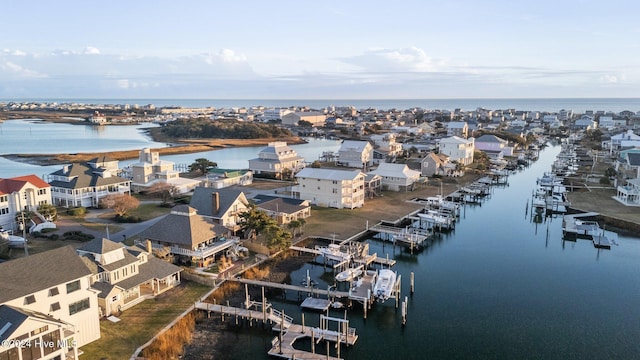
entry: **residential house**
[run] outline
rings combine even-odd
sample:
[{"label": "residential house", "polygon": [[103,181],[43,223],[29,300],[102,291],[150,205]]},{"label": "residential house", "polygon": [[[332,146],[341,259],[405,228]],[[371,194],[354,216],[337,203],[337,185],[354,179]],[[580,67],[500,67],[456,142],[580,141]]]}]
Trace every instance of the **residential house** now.
[{"label": "residential house", "polygon": [[[22,210],[26,210],[36,212],[39,206],[45,204],[52,204],[52,199],[51,186],[46,182],[35,175],[28,175],[12,178],[0,179],[0,229],[15,231],[21,230],[21,222],[16,221],[16,217]],[[40,231],[35,226],[48,220],[41,217],[33,221],[29,231]],[[46,227],[55,227],[55,224],[50,223]]]},{"label": "residential house", "polygon": [[598,125],[595,121],[592,116],[584,115],[581,118],[576,120],[573,125],[572,129],[577,130],[591,130],[595,129],[599,126]]},{"label": "residential house", "polygon": [[212,223],[210,219],[198,214],[196,209],[187,205],[178,205],[161,221],[157,222],[141,233],[141,237],[145,242],[149,241],[153,251],[172,254],[175,262],[181,264],[196,264],[200,267],[206,267],[215,262],[217,256],[225,255],[227,251],[237,246],[237,239],[230,236],[229,230],[220,224]]},{"label": "residential house", "polygon": [[190,202],[190,206],[196,209],[199,215],[212,220],[215,223],[223,226],[235,233],[239,228],[241,214],[247,211],[249,202],[242,191],[233,189],[217,189],[202,187],[197,187],[194,192]]},{"label": "residential house", "polygon": [[338,152],[338,156],[337,165],[362,169],[369,167],[373,164],[373,146],[367,141],[344,140]]},{"label": "residential house", "polygon": [[457,136],[463,138],[468,138],[468,134],[469,128],[467,122],[453,121],[454,122],[449,122],[447,125],[447,136]]},{"label": "residential house", "polygon": [[270,142],[266,148],[262,149],[256,158],[249,160],[249,168],[255,175],[268,176],[281,179],[286,172],[289,172],[291,176],[306,166],[305,165],[304,158],[299,156],[295,150],[288,146],[286,142]]},{"label": "residential house", "polygon": [[640,149],[636,148],[622,151],[616,164],[616,170],[627,170],[627,176],[634,172],[633,177],[626,179],[624,185],[617,186],[617,194],[613,198],[618,201],[627,206],[640,206]]},{"label": "residential house", "polygon": [[611,154],[616,153],[622,149],[627,148],[640,147],[640,136],[635,134],[632,130],[627,130],[626,132],[611,136],[610,140],[606,141],[603,141],[602,147],[604,149],[608,148],[610,153]]},{"label": "residential house", "polygon": [[421,175],[419,171],[412,170],[405,164],[385,163],[381,163],[377,168],[368,174],[379,175],[381,179],[382,190],[397,191],[413,191],[416,183],[420,181]]},{"label": "residential house", "polygon": [[408,161],[407,164],[409,168],[418,171],[420,171],[422,176],[427,177],[437,175],[445,176],[449,174],[450,168],[446,165],[450,164],[449,159],[447,155],[430,152],[425,156],[421,158],[413,158]]},{"label": "residential house", "polygon": [[128,247],[105,238],[96,238],[76,250],[81,259],[91,271],[91,287],[98,292],[98,303],[101,316],[107,316],[121,312],[143,301],[154,297],[174,287],[180,283],[180,276],[181,268],[159,259],[152,255],[151,249],[143,250],[137,247]]},{"label": "residential house", "polygon": [[382,178],[380,175],[368,173],[365,177],[365,192],[366,198],[373,198],[380,195],[382,190]]},{"label": "residential house", "polygon": [[280,225],[285,225],[294,220],[305,219],[311,216],[311,207],[308,200],[280,197],[279,197],[260,194],[251,199],[255,202],[257,208],[267,213],[271,217],[275,219]]},{"label": "residential house", "polygon": [[108,195],[115,194],[130,194],[131,190],[131,180],[116,175],[116,171],[97,166],[99,163],[74,163],[65,167],[48,175],[48,182],[51,187],[51,196],[54,205],[68,207],[97,207],[101,199]]},{"label": "residential house", "polygon": [[509,146],[509,142],[506,140],[491,134],[485,134],[475,139],[474,144],[475,150],[484,152],[486,154],[492,159],[500,159],[504,156],[512,156],[513,152],[513,148]]},{"label": "residential house", "polygon": [[[90,287],[91,271],[77,255],[73,246],[66,246],[5,262],[0,264],[0,359],[36,359],[40,358],[59,359],[78,358],[78,348],[100,338],[100,330],[97,292]],[[36,341],[54,341],[54,346],[48,349],[34,345]],[[25,341],[34,346],[15,347],[6,345],[14,344],[11,340]]]},{"label": "residential house", "polygon": [[209,170],[206,176],[206,179],[203,186],[218,189],[229,187],[235,185],[240,185],[244,186],[253,184],[253,172],[249,170],[235,170],[214,168]]},{"label": "residential house", "polygon": [[455,161],[464,166],[471,164],[473,162],[474,148],[474,138],[465,139],[455,136],[440,139],[439,146],[439,153],[449,156],[451,162]]},{"label": "residential house", "polygon": [[138,162],[130,164],[132,183],[132,191],[139,192],[147,190],[156,184],[167,184],[175,188],[177,192],[183,194],[192,191],[196,186],[200,185],[200,181],[198,180],[184,178],[180,176],[179,172],[174,169],[174,163],[170,161],[160,160],[159,153],[153,151],[149,148],[144,148],[139,153]]},{"label": "residential house", "polygon": [[327,117],[324,113],[318,112],[307,111],[305,112],[294,112],[283,115],[281,119],[283,125],[297,126],[301,121],[305,121],[311,123],[313,127],[320,126],[324,126]]},{"label": "residential house", "polygon": [[403,153],[403,148],[401,143],[396,142],[397,134],[395,133],[387,133],[383,134],[379,134],[371,135],[370,138],[373,142],[373,146],[375,150],[385,154],[387,158],[394,158]]},{"label": "residential house", "polygon": [[312,204],[323,207],[342,208],[352,209],[364,206],[365,192],[365,186],[364,184],[365,174],[358,170],[345,170],[314,168],[305,168],[295,175],[299,185],[294,186],[294,191],[298,193],[300,199],[308,200]]}]

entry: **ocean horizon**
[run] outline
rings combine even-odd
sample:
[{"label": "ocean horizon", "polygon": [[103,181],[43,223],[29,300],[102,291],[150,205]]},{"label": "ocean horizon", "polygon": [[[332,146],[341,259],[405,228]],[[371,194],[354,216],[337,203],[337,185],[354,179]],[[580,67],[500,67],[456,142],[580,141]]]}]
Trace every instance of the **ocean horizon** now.
[{"label": "ocean horizon", "polygon": [[530,111],[557,112],[561,110],[570,110],[576,113],[583,113],[587,111],[601,111],[618,113],[625,110],[636,112],[640,112],[640,98],[484,98],[410,99],[215,99],[145,98],[35,98],[31,99],[21,98],[3,99],[0,102],[20,102],[102,104],[154,105],[156,107],[173,107],[198,108],[212,107],[217,108],[247,108],[255,106],[276,107],[308,107],[312,109],[320,109],[332,106],[352,106],[358,109],[376,108],[381,110],[421,108],[427,110],[451,110],[460,109],[464,111],[469,111],[481,108],[493,110],[503,110],[510,109]]}]

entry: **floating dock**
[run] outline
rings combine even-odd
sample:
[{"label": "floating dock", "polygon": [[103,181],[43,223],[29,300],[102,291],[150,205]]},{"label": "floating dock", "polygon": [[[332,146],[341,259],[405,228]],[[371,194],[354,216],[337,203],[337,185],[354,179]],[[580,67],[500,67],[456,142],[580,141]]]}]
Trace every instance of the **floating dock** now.
[{"label": "floating dock", "polygon": [[596,217],[600,213],[591,212],[587,213],[567,215],[563,216],[563,225],[562,223],[563,238],[571,237],[591,239],[595,248],[610,249],[612,245],[617,245],[617,234],[607,233],[602,229],[596,221],[590,220],[584,220],[580,218]]}]

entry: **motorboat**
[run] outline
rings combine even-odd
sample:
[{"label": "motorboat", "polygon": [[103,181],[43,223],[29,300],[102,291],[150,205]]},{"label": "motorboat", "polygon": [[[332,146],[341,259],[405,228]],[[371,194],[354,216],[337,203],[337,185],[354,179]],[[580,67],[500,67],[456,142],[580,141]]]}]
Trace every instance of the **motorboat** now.
[{"label": "motorboat", "polygon": [[334,278],[338,281],[351,281],[359,277],[363,273],[362,266],[358,266],[360,267],[353,268],[349,268],[339,273]]},{"label": "motorboat", "polygon": [[352,254],[348,250],[346,247],[344,248],[338,244],[329,244],[327,247],[316,246],[316,250],[318,250],[322,256],[329,260],[341,262],[346,260],[350,260],[352,258]]},{"label": "motorboat", "polygon": [[373,294],[375,298],[379,301],[384,301],[391,297],[396,283],[397,273],[389,269],[383,269],[379,271],[376,282],[373,289]]}]

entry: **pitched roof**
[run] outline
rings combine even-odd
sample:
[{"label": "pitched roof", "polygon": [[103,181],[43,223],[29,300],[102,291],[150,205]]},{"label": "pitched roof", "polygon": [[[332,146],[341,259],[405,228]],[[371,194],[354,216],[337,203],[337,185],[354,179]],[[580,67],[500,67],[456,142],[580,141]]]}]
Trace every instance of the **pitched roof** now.
[{"label": "pitched roof", "polygon": [[152,256],[149,256],[148,261],[138,266],[138,274],[118,282],[117,285],[125,289],[129,289],[153,279],[161,279],[171,275],[182,271],[182,268]]},{"label": "pitched roof", "polygon": [[344,140],[339,149],[339,151],[350,151],[363,152],[367,147],[371,148],[371,144],[367,141],[345,140]]},{"label": "pitched roof", "polygon": [[[218,189],[202,187],[196,187],[193,194],[189,205],[197,210],[198,214],[206,216],[218,217],[226,213],[229,209],[239,198],[243,197],[243,191],[232,189]],[[214,208],[214,194],[217,194],[219,207],[216,212]]]},{"label": "pitched roof", "polygon": [[630,152],[626,154],[628,159],[629,165],[634,166],[640,166],[640,153],[636,153]]},{"label": "pitched roof", "polygon": [[385,163],[380,163],[377,169],[369,173],[376,174],[385,177],[411,178],[415,177],[419,177],[422,173],[420,171],[412,170],[405,164]]},{"label": "pitched roof", "polygon": [[256,206],[261,209],[274,212],[278,212],[282,213],[293,214],[302,210],[310,207],[310,205],[302,205],[306,200],[293,199],[289,198],[275,197],[263,195],[259,195],[253,198],[258,200]]},{"label": "pitched roof", "polygon": [[125,247],[121,243],[117,243],[108,239],[104,238],[96,238],[77,249],[79,250],[91,253],[98,254],[102,254],[107,253],[114,250],[119,249]]},{"label": "pitched roof", "polygon": [[38,188],[49,188],[50,185],[35,175],[27,175],[25,176],[16,177],[12,178],[0,179],[0,194],[10,194],[14,192],[18,192],[22,190],[27,183],[29,183]]},{"label": "pitched roof", "polygon": [[206,220],[203,216],[197,214],[194,208],[184,205],[174,207],[174,210],[163,219],[150,227],[141,234],[143,239],[148,239],[172,244],[185,245],[192,249],[202,242],[208,241],[217,235],[214,229],[214,225]]},{"label": "pitched roof", "polygon": [[101,175],[105,172],[102,168],[95,169],[85,164],[74,163],[50,174],[65,177],[72,179],[69,182],[57,180],[51,181],[49,185],[56,187],[72,189],[77,189],[90,187],[103,186],[125,182],[130,180],[117,176],[113,176],[105,177]]},{"label": "pitched roof", "polygon": [[508,143],[508,141],[491,134],[485,134],[475,139],[475,143],[481,142],[490,143],[488,142],[495,143]]},{"label": "pitched roof", "polygon": [[359,170],[347,170],[327,169],[306,167],[299,172],[294,176],[297,178],[310,178],[314,179],[335,180],[341,181],[346,180],[354,180],[363,173]]},{"label": "pitched roof", "polygon": [[80,258],[71,245],[5,262],[0,264],[0,304],[5,302],[84,277],[92,274],[89,269]]},{"label": "pitched roof", "polygon": [[[0,305],[0,331],[0,342],[14,337],[14,332],[29,318],[33,318],[46,321],[50,323],[52,322],[61,325],[65,325],[65,323],[50,316],[39,312],[27,310],[7,305]],[[22,335],[21,333],[16,335]]]}]

